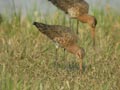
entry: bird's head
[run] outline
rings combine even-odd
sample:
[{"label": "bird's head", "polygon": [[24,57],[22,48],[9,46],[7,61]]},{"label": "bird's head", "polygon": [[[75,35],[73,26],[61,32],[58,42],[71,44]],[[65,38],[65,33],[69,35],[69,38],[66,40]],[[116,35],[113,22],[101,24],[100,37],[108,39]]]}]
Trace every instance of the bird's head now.
[{"label": "bird's head", "polygon": [[97,19],[93,16],[89,16],[88,19],[87,23],[92,27],[90,28],[95,28],[97,24]]},{"label": "bird's head", "polygon": [[79,47],[78,52],[77,50],[76,55],[79,59],[83,59],[85,55],[85,50],[83,48]]},{"label": "bird's head", "polygon": [[82,15],[78,17],[77,18],[77,19],[84,23],[88,23],[92,28],[95,28],[97,24],[97,21],[95,17],[87,14],[83,15]]}]

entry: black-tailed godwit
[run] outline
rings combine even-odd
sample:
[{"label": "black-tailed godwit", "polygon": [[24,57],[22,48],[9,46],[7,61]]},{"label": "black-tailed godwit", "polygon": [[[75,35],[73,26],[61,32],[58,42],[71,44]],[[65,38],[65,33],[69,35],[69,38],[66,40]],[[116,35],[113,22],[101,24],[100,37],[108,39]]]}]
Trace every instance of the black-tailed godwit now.
[{"label": "black-tailed godwit", "polygon": [[[94,16],[90,15],[88,15],[89,7],[88,3],[84,0],[47,0],[49,1],[57,7],[61,9],[62,10],[72,18],[77,19],[77,20],[82,22],[83,23],[88,23],[90,25],[91,29],[89,30],[91,30],[91,34],[93,41],[93,46],[95,46],[95,29],[97,22],[96,18]],[[78,33],[78,30],[77,31]]]},{"label": "black-tailed godwit", "polygon": [[77,44],[78,38],[76,34],[74,33],[73,32],[69,27],[62,26],[58,25],[49,25],[41,23],[35,22],[32,24],[35,25],[38,29],[38,30],[49,38],[53,41],[58,44],[69,52],[73,54],[77,57],[79,58],[80,70],[82,70],[82,64],[83,58],[85,53],[83,48],[82,48],[78,45]]}]

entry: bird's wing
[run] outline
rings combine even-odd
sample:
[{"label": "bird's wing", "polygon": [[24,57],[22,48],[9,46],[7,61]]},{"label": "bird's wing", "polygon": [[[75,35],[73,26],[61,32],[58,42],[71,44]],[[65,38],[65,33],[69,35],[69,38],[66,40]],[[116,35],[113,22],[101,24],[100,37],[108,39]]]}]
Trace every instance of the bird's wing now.
[{"label": "bird's wing", "polygon": [[66,13],[69,13],[70,14],[68,10],[72,8],[74,8],[73,10],[73,12],[75,8],[75,12],[76,10],[79,14],[80,15],[87,14],[89,9],[89,6],[87,2],[83,0],[48,0],[57,7],[62,10]]},{"label": "bird's wing", "polygon": [[56,25],[52,25],[49,29],[45,34],[54,41],[58,43],[62,46],[64,47],[72,44],[77,42],[77,38],[78,38],[76,34],[74,34],[72,30],[70,28],[62,26]]},{"label": "bird's wing", "polygon": [[77,42],[77,34],[76,36],[73,32],[73,30],[72,30],[68,27],[57,25],[49,25],[41,23],[36,22],[32,23],[37,27],[40,32],[44,34],[52,40],[58,43],[62,46],[65,47],[69,45],[73,44]]}]

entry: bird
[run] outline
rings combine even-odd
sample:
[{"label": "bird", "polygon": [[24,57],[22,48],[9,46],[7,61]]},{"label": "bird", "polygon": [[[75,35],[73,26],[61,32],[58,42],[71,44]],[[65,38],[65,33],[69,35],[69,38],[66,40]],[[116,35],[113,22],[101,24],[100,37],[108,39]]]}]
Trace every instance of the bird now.
[{"label": "bird", "polygon": [[82,65],[83,59],[85,55],[85,50],[77,44],[77,42],[79,39],[77,35],[72,31],[70,27],[68,27],[60,25],[50,25],[38,22],[33,22],[33,24],[41,33],[45,35],[49,38],[55,43],[56,43],[61,47],[63,48],[70,53],[74,55],[78,58],[79,63],[80,71],[82,71]]},{"label": "bird", "polygon": [[77,35],[78,33],[78,27],[79,21],[83,23],[87,23],[90,27],[91,32],[91,36],[93,40],[93,47],[95,47],[95,29],[97,24],[97,20],[96,17],[88,14],[89,10],[89,4],[84,0],[47,0],[49,1],[57,7],[62,10],[67,14],[71,17],[69,18],[77,19]]}]

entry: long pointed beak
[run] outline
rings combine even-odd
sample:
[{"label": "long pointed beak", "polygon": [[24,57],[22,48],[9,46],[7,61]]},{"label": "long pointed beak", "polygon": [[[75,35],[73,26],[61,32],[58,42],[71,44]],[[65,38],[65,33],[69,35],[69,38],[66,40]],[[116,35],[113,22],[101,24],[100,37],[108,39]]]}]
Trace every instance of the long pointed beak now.
[{"label": "long pointed beak", "polygon": [[76,55],[79,61],[79,65],[80,71],[81,73],[83,69],[83,59],[85,55],[85,50],[82,48],[81,47],[78,53],[76,53]]}]

